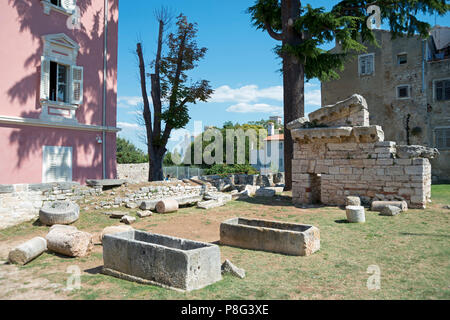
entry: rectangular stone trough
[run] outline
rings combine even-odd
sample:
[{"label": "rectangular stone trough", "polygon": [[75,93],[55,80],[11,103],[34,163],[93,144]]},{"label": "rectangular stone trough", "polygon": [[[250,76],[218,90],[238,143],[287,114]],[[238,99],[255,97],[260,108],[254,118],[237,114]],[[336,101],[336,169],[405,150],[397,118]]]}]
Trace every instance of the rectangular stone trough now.
[{"label": "rectangular stone trough", "polygon": [[234,218],[221,223],[220,229],[220,243],[226,245],[249,249],[266,251],[298,256],[307,256],[319,250],[320,248],[320,232],[318,228],[310,225],[306,225],[262,220],[239,218]]},{"label": "rectangular stone trough", "polygon": [[103,273],[124,279],[141,283],[156,285],[181,291],[189,291],[199,289],[221,280],[221,265],[220,250],[217,245],[150,233],[136,230],[103,236],[103,258],[104,262]]}]

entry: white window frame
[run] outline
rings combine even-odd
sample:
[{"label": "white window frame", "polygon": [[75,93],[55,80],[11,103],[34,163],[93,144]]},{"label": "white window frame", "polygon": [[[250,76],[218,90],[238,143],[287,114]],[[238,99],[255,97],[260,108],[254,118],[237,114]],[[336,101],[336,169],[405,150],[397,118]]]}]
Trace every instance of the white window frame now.
[{"label": "white window frame", "polygon": [[[73,148],[64,146],[43,146],[42,153],[42,179],[43,183],[62,182],[71,182],[73,178]],[[64,176],[60,178],[56,177],[52,180],[48,175],[48,173],[51,169],[51,163],[47,162],[51,154],[56,155],[60,154],[63,157],[61,161],[62,163],[67,162],[65,164],[67,167],[67,175],[64,180]]]},{"label": "white window frame", "polygon": [[[436,136],[436,131],[439,130],[450,130],[450,126],[439,126],[441,127],[436,127],[433,129],[434,143],[435,148],[437,148],[439,150],[450,150],[450,147],[440,148],[438,148]],[[447,138],[450,139],[450,136]]]},{"label": "white window frame", "polygon": [[[60,120],[61,116],[49,116],[49,108],[53,108],[58,110],[62,109],[67,110],[69,119],[76,121],[75,113],[79,106],[83,104],[83,67],[77,66],[76,64],[79,48],[77,43],[64,34],[56,34],[52,35],[47,35],[43,36],[44,48],[43,56],[41,58],[41,76],[40,103],[42,107],[42,114],[41,118],[45,118],[49,120]],[[67,101],[63,102],[54,101],[50,100],[50,61],[67,67],[67,83],[66,87]],[[74,75],[79,75],[80,79],[74,79]],[[77,90],[75,95],[75,90]]]},{"label": "white window frame", "polygon": [[445,81],[450,81],[450,78],[442,78],[440,79],[434,79],[433,82],[433,101],[441,103],[450,101],[450,100],[437,100],[436,91],[436,82]]},{"label": "white window frame", "polygon": [[[411,85],[407,84],[402,84],[404,85],[400,85],[396,86],[396,96],[397,100],[404,100],[411,99],[412,94],[411,89]],[[407,87],[408,96],[406,97],[400,97],[399,94],[399,89],[402,87]]]},{"label": "white window frame", "polygon": [[74,12],[76,5],[77,0],[60,0],[61,2],[61,6],[58,6],[51,3],[51,0],[41,0],[41,4],[43,5],[44,13],[48,16],[52,10],[66,15],[71,16]]},{"label": "white window frame", "polygon": [[[408,56],[407,52],[400,52],[402,53],[398,53],[397,56],[397,65],[407,65],[408,63]],[[399,63],[399,60],[400,56],[406,56],[406,63],[402,64]]]},{"label": "white window frame", "polygon": [[[375,53],[370,53],[366,54],[358,55],[358,74],[360,77],[363,76],[371,76],[375,74]],[[364,58],[368,58],[366,57],[371,57],[372,63],[372,68],[371,73],[366,73],[368,72],[362,73],[361,72],[361,59]]]}]

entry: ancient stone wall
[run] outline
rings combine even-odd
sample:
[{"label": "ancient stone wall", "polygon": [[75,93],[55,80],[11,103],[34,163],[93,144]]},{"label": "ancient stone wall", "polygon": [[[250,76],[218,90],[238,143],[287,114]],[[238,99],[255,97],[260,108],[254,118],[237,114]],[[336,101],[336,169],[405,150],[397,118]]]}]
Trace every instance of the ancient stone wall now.
[{"label": "ancient stone wall", "polygon": [[[450,127],[450,119],[447,115],[450,111],[450,104],[448,100],[438,101],[435,94],[436,80],[450,78],[450,59],[424,61],[424,51],[430,52],[434,42],[432,38],[427,39],[429,50],[425,50],[426,42],[419,36],[392,38],[390,31],[380,30],[375,30],[375,36],[379,46],[367,43],[367,53],[374,54],[374,72],[369,75],[359,75],[358,70],[358,52],[348,58],[344,70],[339,73],[339,79],[321,82],[322,105],[329,105],[345,98],[354,93],[362,95],[368,103],[371,122],[382,126],[385,133],[386,140],[394,141],[398,144],[424,145],[430,147],[437,147],[436,130]],[[437,182],[450,182],[450,149],[441,146],[439,150],[441,154],[437,159],[431,159],[433,180]],[[397,87],[409,85],[409,98],[397,98]],[[399,64],[396,57],[400,54],[407,54],[407,63]],[[332,51],[339,53],[341,49],[338,44]]]},{"label": "ancient stone wall", "polygon": [[67,200],[76,201],[81,200],[87,196],[99,195],[103,190],[100,188],[93,188],[82,186],[77,183],[45,183],[41,184],[29,184],[7,185],[0,185],[0,230],[32,219],[38,216],[40,208],[48,201],[63,200]]},{"label": "ancient stone wall", "polygon": [[[399,146],[394,142],[384,140],[384,132],[380,126],[370,126],[365,117],[360,117],[353,127],[349,126],[311,128],[297,126],[291,130],[295,143],[294,147],[293,172],[293,200],[295,204],[309,204],[315,202],[319,198],[322,203],[332,205],[345,205],[345,196],[358,196],[367,204],[375,200],[404,200],[413,208],[425,208],[431,196],[431,166],[428,158],[432,158],[438,154],[437,150],[418,146]],[[348,112],[344,111],[340,116],[333,107],[321,109],[320,124],[341,123],[338,119],[348,119]],[[342,107],[345,103],[354,104],[356,100],[354,96],[340,103],[340,110],[348,110]],[[367,106],[363,98],[359,96],[362,110],[366,110]]]},{"label": "ancient stone wall", "polygon": [[123,179],[134,182],[144,182],[148,181],[149,165],[148,163],[142,163],[138,164],[117,164],[117,171],[118,179]]},{"label": "ancient stone wall", "polygon": [[[299,142],[295,143],[293,166],[293,194],[294,204],[314,203],[315,194],[320,193],[321,203],[333,205],[345,205],[345,196],[360,196],[365,204],[377,200],[406,200],[411,208],[424,208],[431,195],[431,166],[429,160],[424,158],[406,159],[396,159],[396,144],[392,142],[362,143],[329,143],[325,141],[314,143],[303,144]],[[317,184],[317,175],[320,175],[320,182]]]}]

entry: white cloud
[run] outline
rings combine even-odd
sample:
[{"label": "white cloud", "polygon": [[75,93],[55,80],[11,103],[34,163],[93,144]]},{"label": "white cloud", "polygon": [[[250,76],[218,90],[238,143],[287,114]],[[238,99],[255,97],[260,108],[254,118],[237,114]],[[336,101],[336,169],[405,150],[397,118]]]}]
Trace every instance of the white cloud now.
[{"label": "white cloud", "polygon": [[305,105],[316,106],[321,106],[321,90],[319,89],[309,90],[305,88]]},{"label": "white cloud", "polygon": [[[227,109],[228,112],[247,113],[254,113],[258,112],[265,113],[281,114],[283,112],[283,108],[279,106],[276,106],[260,101],[266,99],[283,102],[283,86],[275,86],[261,89],[256,85],[248,85],[233,89],[227,84],[216,89],[212,97],[208,102],[216,103],[231,102],[236,103]],[[305,106],[314,107],[321,107],[321,95],[320,84],[307,82],[305,85]]]},{"label": "white cloud", "polygon": [[117,125],[119,128],[126,129],[139,129],[141,128],[138,124],[134,123],[120,122],[118,122]]},{"label": "white cloud", "polygon": [[279,114],[283,112],[283,108],[278,106],[275,106],[267,104],[255,104],[243,103],[239,103],[229,107],[226,111],[230,112],[241,113],[266,113]]},{"label": "white cloud", "polygon": [[143,103],[142,97],[136,96],[122,96],[117,98],[118,107],[126,108],[131,107],[136,107]]},{"label": "white cloud", "polygon": [[184,141],[186,135],[191,136],[191,132],[186,129],[182,128],[183,129],[178,129],[172,130],[169,140],[169,141],[176,142]]},{"label": "white cloud", "polygon": [[209,102],[233,102],[244,103],[255,102],[261,99],[269,99],[279,101],[283,101],[283,90],[282,86],[277,86],[261,89],[256,85],[248,85],[235,89],[232,88],[226,85],[216,88]]}]

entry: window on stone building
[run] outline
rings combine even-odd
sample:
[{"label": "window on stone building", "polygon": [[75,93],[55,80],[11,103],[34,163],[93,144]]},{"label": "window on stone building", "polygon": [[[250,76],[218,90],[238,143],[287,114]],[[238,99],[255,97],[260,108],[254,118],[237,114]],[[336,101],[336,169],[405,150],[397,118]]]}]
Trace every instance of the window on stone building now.
[{"label": "window on stone building", "polygon": [[397,57],[397,61],[399,65],[406,64],[407,62],[407,54],[399,54]]},{"label": "window on stone building", "polygon": [[370,75],[374,73],[374,54],[372,53],[370,54],[360,55],[358,60],[359,74],[360,75]]},{"label": "window on stone building", "polygon": [[410,96],[410,86],[408,85],[397,86],[397,97],[398,99],[402,99],[409,98]]},{"label": "window on stone building", "polygon": [[435,97],[437,101],[439,101],[450,100],[450,79],[445,79],[447,80],[443,80],[435,81]]},{"label": "window on stone building", "polygon": [[435,144],[436,148],[441,149],[450,149],[450,127],[446,127],[448,128],[439,128],[435,129]]}]

